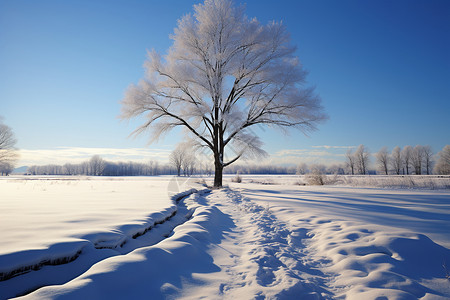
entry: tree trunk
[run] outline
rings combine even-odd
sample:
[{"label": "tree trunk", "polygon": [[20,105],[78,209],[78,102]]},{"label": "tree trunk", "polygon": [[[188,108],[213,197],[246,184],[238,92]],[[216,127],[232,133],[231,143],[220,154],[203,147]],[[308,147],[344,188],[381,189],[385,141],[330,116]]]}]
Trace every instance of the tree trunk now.
[{"label": "tree trunk", "polygon": [[219,101],[218,98],[213,102],[215,103],[214,116],[215,123],[214,126],[214,137],[213,146],[215,170],[214,185],[215,188],[222,188],[223,169],[224,167],[223,157],[224,151],[223,130],[223,126],[222,122],[218,122],[219,118],[219,109],[218,105]]},{"label": "tree trunk", "polygon": [[218,157],[216,158],[215,159],[215,170],[214,183],[214,187],[217,188],[221,188],[222,186],[223,171],[223,167],[219,157]]}]

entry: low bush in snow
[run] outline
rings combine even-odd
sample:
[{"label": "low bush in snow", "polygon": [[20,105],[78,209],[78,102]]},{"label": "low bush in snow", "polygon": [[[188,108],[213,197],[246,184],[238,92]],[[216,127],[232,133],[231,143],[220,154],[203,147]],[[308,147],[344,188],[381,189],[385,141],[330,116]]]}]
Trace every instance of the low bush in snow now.
[{"label": "low bush in snow", "polygon": [[236,183],[240,183],[242,182],[242,178],[239,174],[238,172],[235,177],[231,179],[231,181]]},{"label": "low bush in snow", "polygon": [[313,171],[305,176],[305,179],[308,185],[324,185],[326,181],[326,176],[319,171],[317,170],[313,170]]}]

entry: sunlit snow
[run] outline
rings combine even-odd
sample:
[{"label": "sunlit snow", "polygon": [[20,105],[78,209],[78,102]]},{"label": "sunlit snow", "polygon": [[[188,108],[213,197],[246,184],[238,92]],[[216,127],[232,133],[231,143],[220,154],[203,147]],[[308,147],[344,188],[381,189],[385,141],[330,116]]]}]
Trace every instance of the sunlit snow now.
[{"label": "sunlit snow", "polygon": [[[347,185],[317,186],[302,186],[298,176],[243,176],[243,183],[231,183],[230,176],[225,180],[229,187],[221,190],[207,190],[195,179],[181,187],[164,177],[145,178],[93,178],[39,180],[0,179],[2,198],[2,214],[7,215],[8,224],[2,221],[2,239],[10,241],[1,245],[0,266],[4,270],[37,259],[26,250],[39,249],[56,257],[75,250],[77,257],[63,264],[45,265],[0,282],[0,299],[26,294],[26,299],[87,299],[91,298],[128,299],[148,298],[155,299],[175,298],[242,299],[264,298],[277,299],[377,299],[448,299],[450,295],[449,267],[450,257],[450,193],[446,190],[356,187]],[[186,197],[177,203],[171,195],[184,190]],[[150,230],[145,230],[152,220],[160,219]],[[66,201],[66,207],[58,201]]]}]

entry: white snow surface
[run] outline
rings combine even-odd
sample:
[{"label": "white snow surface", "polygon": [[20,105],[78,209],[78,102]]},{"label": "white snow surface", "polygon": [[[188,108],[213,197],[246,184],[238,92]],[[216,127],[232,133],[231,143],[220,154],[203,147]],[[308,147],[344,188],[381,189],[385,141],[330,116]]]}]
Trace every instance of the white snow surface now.
[{"label": "white snow surface", "polygon": [[[344,186],[300,186],[292,183],[283,185],[252,183],[247,179],[242,183],[230,183],[229,189],[195,192],[189,185],[170,187],[168,178],[124,178],[122,200],[135,201],[150,190],[159,189],[160,193],[150,191],[155,202],[166,201],[160,208],[145,205],[140,209],[127,212],[128,205],[111,200],[115,209],[111,209],[121,216],[113,226],[106,222],[109,185],[102,180],[89,178],[78,182],[85,197],[99,202],[97,213],[103,221],[95,223],[96,216],[93,212],[88,218],[79,210],[80,225],[80,231],[61,230],[62,234],[46,241],[33,242],[53,254],[80,249],[78,257],[71,262],[59,265],[45,265],[38,269],[0,282],[0,299],[28,293],[23,299],[275,299],[450,299],[450,192],[446,190],[360,188]],[[23,241],[14,245],[0,244],[0,268],[20,263],[24,257],[17,256],[9,261],[4,257],[27,251],[28,244]],[[176,211],[175,215],[134,239],[126,234],[127,224],[134,226],[150,223],[149,217],[161,211],[165,219]],[[12,241],[31,236],[26,218],[14,226],[0,223],[2,241],[5,227],[17,232],[4,234]],[[1,192],[8,191],[7,195],[21,195],[24,183],[0,180]],[[111,245],[111,235],[116,236],[116,229],[127,243],[104,249],[96,248],[95,243],[103,235],[102,245]],[[56,228],[65,223],[58,213],[47,217],[47,227]],[[181,188],[189,196],[176,203],[166,190],[177,191]],[[72,193],[70,184],[54,193],[60,196]],[[48,180],[45,192],[60,184]],[[20,212],[9,210],[10,218],[19,217]],[[2,207],[7,206],[8,201],[0,200]],[[20,192],[12,193],[12,185]],[[45,191],[35,192],[35,198]],[[113,184],[117,193],[121,188]],[[267,177],[265,183],[274,181]],[[75,248],[72,243],[82,243]]]}]

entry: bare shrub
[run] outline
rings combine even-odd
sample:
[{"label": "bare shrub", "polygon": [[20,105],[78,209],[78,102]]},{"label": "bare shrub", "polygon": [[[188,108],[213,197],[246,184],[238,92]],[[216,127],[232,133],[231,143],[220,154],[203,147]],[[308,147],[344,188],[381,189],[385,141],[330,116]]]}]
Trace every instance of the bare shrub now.
[{"label": "bare shrub", "polygon": [[325,177],[318,169],[314,169],[313,171],[305,176],[305,179],[308,185],[324,185],[325,183]]},{"label": "bare shrub", "polygon": [[235,177],[231,179],[231,181],[236,183],[240,183],[242,182],[242,178],[239,174],[238,172]]}]

